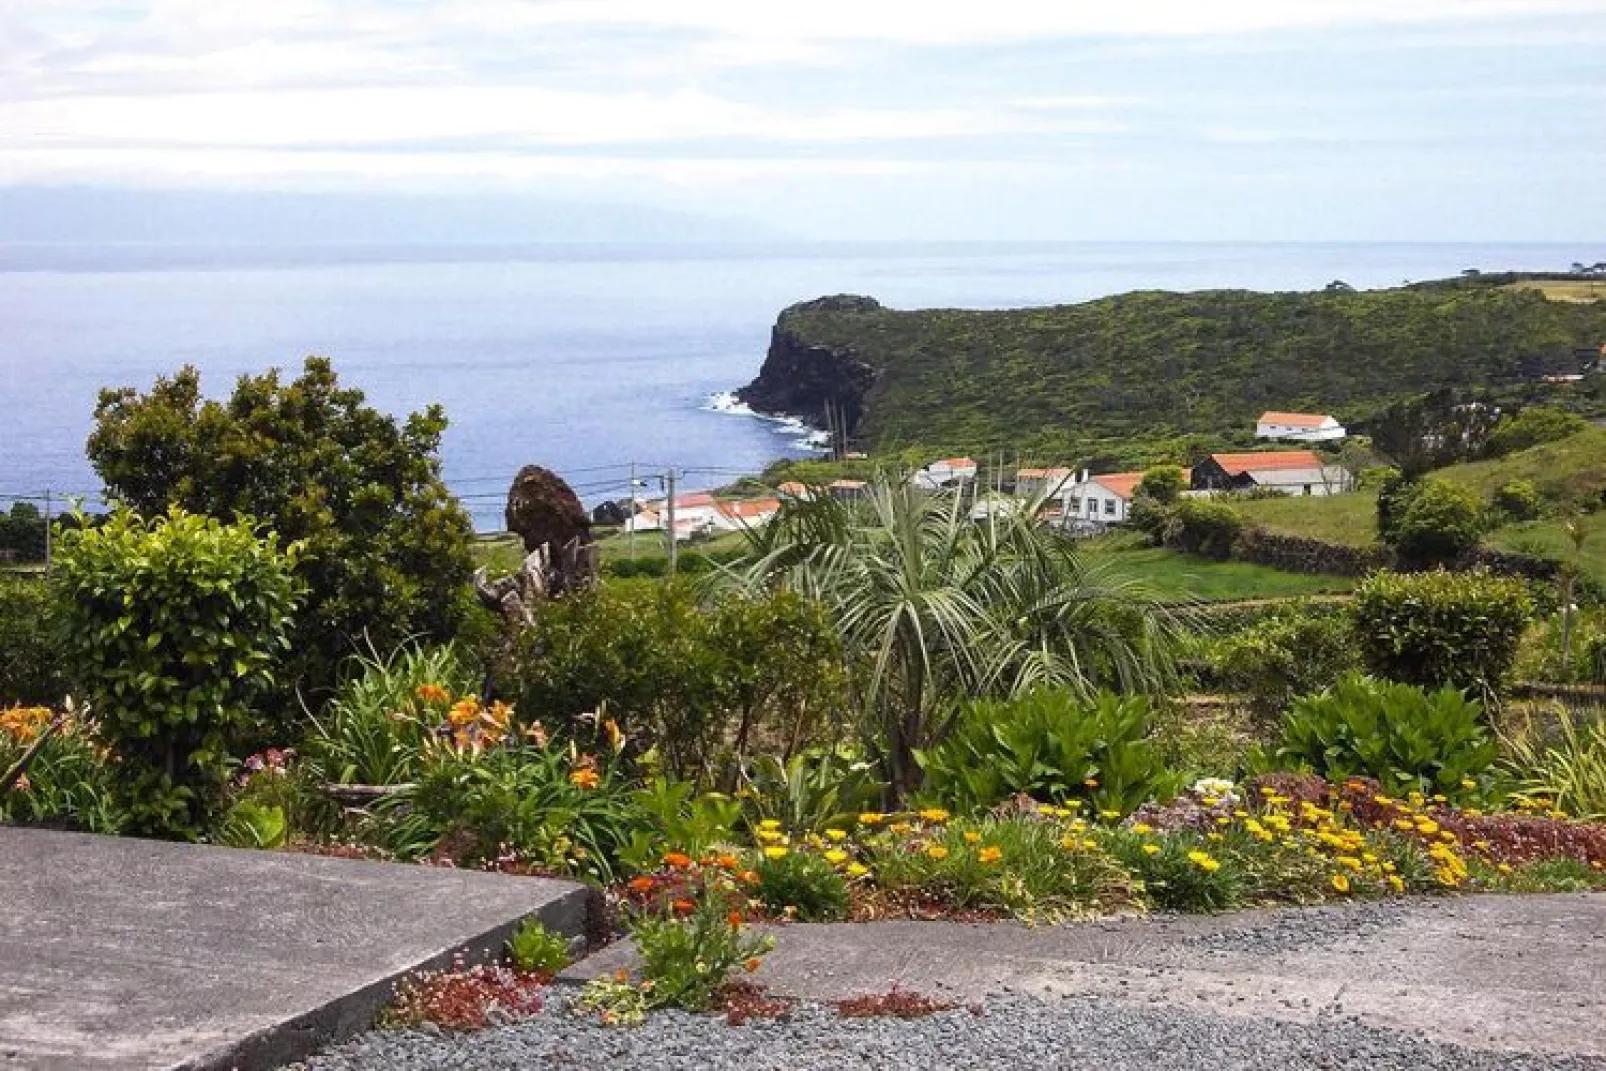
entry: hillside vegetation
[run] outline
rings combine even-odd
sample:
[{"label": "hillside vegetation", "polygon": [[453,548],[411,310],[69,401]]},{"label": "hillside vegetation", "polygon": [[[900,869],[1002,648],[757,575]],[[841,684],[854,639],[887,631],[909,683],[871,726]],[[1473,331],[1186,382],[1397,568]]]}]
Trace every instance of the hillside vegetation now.
[{"label": "hillside vegetation", "polygon": [[[1248,439],[1256,416],[1265,409],[1320,410],[1354,422],[1405,396],[1445,387],[1515,387],[1573,362],[1573,350],[1606,342],[1606,304],[1551,300],[1536,290],[1463,285],[1364,292],[1263,293],[1235,291],[1189,293],[1137,292],[1075,305],[1003,311],[890,310],[863,299],[831,299],[795,306],[782,315],[759,388],[837,361],[840,392],[832,404],[849,415],[854,439],[878,451],[914,445],[955,452],[1004,450],[1047,461],[1139,464],[1178,452],[1180,438],[1211,446]],[[1597,381],[1574,395],[1601,390]]]}]

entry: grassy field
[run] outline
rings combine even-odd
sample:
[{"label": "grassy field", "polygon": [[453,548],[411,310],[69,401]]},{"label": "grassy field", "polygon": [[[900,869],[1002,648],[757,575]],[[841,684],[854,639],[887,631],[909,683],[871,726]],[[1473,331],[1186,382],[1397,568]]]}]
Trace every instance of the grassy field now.
[{"label": "grassy field", "polygon": [[[1487,541],[1497,548],[1570,562],[1574,554],[1573,545],[1565,527],[1566,521],[1559,519],[1548,519],[1508,526],[1493,533]],[[1580,562],[1586,575],[1606,584],[1606,513],[1597,513],[1580,518],[1585,537]]]},{"label": "grassy field", "polygon": [[1130,536],[1116,536],[1092,541],[1084,545],[1090,559],[1132,579],[1141,580],[1152,586],[1161,597],[1171,600],[1229,601],[1286,598],[1323,594],[1336,594],[1350,591],[1356,583],[1352,578],[1296,574],[1250,563],[1222,562],[1147,545],[1143,540]]},{"label": "grassy field", "polygon": [[1369,546],[1375,542],[1376,492],[1363,492],[1322,497],[1294,497],[1248,500],[1232,503],[1249,521],[1268,528],[1332,542],[1358,546]]},{"label": "grassy field", "polygon": [[[632,539],[621,531],[599,532],[598,547],[603,562],[624,560],[630,558],[665,558],[667,553],[661,533],[640,533]],[[503,575],[517,571],[525,555],[520,539],[506,533],[476,538],[473,548],[476,566],[486,566],[492,575]],[[713,539],[681,545],[681,553],[717,553],[741,549],[744,536],[737,532],[723,534]]]},{"label": "grassy field", "polygon": [[1591,302],[1606,299],[1606,279],[1585,281],[1552,281],[1530,280],[1510,284],[1503,289],[1520,290],[1539,290],[1549,300],[1573,302]]},{"label": "grassy field", "polygon": [[1596,499],[1606,490],[1606,428],[1592,427],[1563,440],[1541,445],[1500,459],[1452,466],[1434,474],[1462,484],[1485,498],[1509,481],[1520,479],[1531,481],[1546,500],[1560,502],[1589,498]]}]

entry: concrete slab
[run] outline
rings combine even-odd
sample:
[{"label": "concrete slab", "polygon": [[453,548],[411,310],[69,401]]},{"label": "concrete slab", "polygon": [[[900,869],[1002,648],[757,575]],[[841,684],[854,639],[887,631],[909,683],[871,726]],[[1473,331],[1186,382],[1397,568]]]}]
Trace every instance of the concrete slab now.
[{"label": "concrete slab", "polygon": [[550,928],[575,936],[584,932],[588,892],[574,883],[422,867],[0,827],[0,1069],[253,1069],[279,1066],[368,1027],[398,978],[411,970],[445,964],[457,950],[493,955],[520,920],[535,914]]},{"label": "concrete slab", "polygon": [[[1471,1048],[1606,1057],[1606,894],[1479,896],[1172,918],[1110,920],[1036,929],[1012,924],[897,922],[777,927],[778,947],[755,977],[779,995],[829,1001],[899,987],[960,1002],[978,1000],[1004,992],[1047,998],[1077,994],[1282,1021],[1309,1022],[1338,1015]],[[621,941],[573,967],[561,978],[575,982],[633,965],[634,951]]]}]

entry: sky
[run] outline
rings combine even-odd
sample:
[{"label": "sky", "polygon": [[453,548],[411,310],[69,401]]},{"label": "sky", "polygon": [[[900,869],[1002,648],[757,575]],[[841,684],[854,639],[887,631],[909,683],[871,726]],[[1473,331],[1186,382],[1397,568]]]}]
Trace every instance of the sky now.
[{"label": "sky", "polygon": [[1599,241],[1606,230],[1606,0],[428,0],[0,0],[0,186],[533,198],[639,206],[750,223],[756,232],[823,239]]}]

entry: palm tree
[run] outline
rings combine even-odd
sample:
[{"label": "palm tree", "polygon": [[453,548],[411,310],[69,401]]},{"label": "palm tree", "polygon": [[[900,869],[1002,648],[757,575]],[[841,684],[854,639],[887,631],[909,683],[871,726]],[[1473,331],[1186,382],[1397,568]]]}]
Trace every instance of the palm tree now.
[{"label": "palm tree", "polygon": [[779,585],[823,602],[839,630],[854,673],[867,742],[879,757],[898,800],[918,785],[917,751],[942,741],[958,699],[1019,694],[1039,686],[1065,687],[1086,694],[1105,686],[1120,691],[1151,691],[1169,683],[1175,621],[1143,587],[1086,563],[1070,541],[1038,520],[1046,495],[1022,504],[1020,509],[973,520],[963,492],[924,493],[904,480],[879,476],[857,502],[841,502],[824,493],[789,502],[767,528],[749,533],[749,555],[725,573],[725,581],[754,591]]}]

